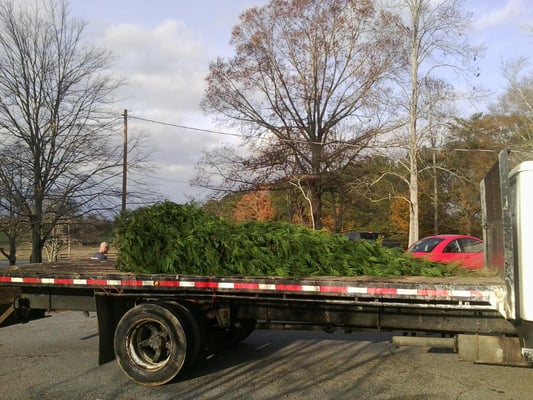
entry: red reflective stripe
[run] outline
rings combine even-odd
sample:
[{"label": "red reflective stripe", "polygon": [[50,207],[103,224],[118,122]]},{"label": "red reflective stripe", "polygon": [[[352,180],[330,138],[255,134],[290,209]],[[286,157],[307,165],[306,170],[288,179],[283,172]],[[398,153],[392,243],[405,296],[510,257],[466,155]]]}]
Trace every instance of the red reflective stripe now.
[{"label": "red reflective stripe", "polygon": [[[62,284],[67,285],[65,284],[70,284],[70,285],[74,283],[74,279],[68,278],[55,278],[54,281],[55,284]],[[90,282],[88,281],[87,281],[88,283]]]},{"label": "red reflective stripe", "polygon": [[392,295],[397,294],[397,289],[395,288],[367,288],[367,290],[368,294],[383,295]]},{"label": "red reflective stripe", "polygon": [[195,287],[200,288],[218,288],[218,282],[202,281],[197,281],[199,282],[195,282]]},{"label": "red reflective stripe", "polygon": [[[105,286],[109,284],[107,280],[108,279],[87,279],[87,285],[92,285]],[[58,281],[58,279],[55,280]],[[66,278],[65,281],[67,280]],[[72,282],[72,279],[71,280]]]},{"label": "red reflective stripe", "polygon": [[141,286],[143,285],[143,281],[137,280],[122,280],[121,283],[121,285],[130,286]]},{"label": "red reflective stripe", "polygon": [[[268,290],[272,286],[278,291],[303,292],[305,287],[314,285],[239,282],[194,281],[190,281],[182,282],[178,280],[158,281],[157,280],[152,282],[155,287],[185,287],[190,288],[192,283],[196,288],[219,289],[221,285],[224,290]],[[76,279],[70,278],[14,277],[6,276],[0,276],[0,283],[27,284],[64,285],[74,285],[76,280],[76,285],[111,286],[116,286],[117,281],[124,286],[138,287],[144,284],[143,280],[86,279],[80,278]],[[388,287],[357,287],[359,293],[365,292],[370,295],[392,295],[403,296],[401,289]],[[456,297],[452,290],[436,289],[417,289],[415,295],[429,297]],[[326,285],[317,287],[320,293],[348,293],[350,286],[331,286]],[[487,291],[471,290],[469,291],[460,291],[470,298],[484,298],[490,295]],[[265,289],[260,287],[265,285]]]},{"label": "red reflective stripe", "polygon": [[167,287],[179,287],[180,285],[180,281],[159,281],[158,284],[158,286]]},{"label": "red reflective stripe", "polygon": [[237,282],[233,284],[235,289],[252,290],[259,289],[259,284],[255,283],[241,283]]},{"label": "red reflective stripe", "polygon": [[418,289],[417,291],[417,295],[425,296],[438,297],[449,297],[450,295],[450,291],[446,290],[426,289]]},{"label": "red reflective stripe", "polygon": [[347,293],[348,291],[348,287],[342,286],[320,286],[320,292],[331,293]]},{"label": "red reflective stripe", "polygon": [[23,278],[23,282],[26,283],[39,283],[41,282],[40,278],[26,277],[27,278]]},{"label": "red reflective stripe", "polygon": [[275,284],[276,290],[283,291],[285,290],[290,291],[302,291],[302,285],[296,285],[286,284],[288,285],[280,284]]}]

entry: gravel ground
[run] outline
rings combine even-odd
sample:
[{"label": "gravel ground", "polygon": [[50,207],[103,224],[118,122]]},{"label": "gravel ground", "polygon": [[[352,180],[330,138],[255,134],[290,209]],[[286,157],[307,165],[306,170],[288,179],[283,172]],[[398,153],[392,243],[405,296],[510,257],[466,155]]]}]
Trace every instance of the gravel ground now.
[{"label": "gravel ground", "polygon": [[87,316],[80,312],[60,312],[30,323],[0,327],[0,398],[4,400],[27,399],[123,399],[297,399],[403,399],[484,400],[501,399],[528,400],[533,398],[533,369],[478,365],[458,361],[456,354],[424,348],[396,348],[390,342],[391,334],[359,333],[355,334],[312,332],[274,331],[256,331],[240,345],[213,355],[193,370],[184,374],[176,381],[160,387],[146,387],[130,381],[122,372],[115,361],[98,367],[98,330],[94,312]]}]

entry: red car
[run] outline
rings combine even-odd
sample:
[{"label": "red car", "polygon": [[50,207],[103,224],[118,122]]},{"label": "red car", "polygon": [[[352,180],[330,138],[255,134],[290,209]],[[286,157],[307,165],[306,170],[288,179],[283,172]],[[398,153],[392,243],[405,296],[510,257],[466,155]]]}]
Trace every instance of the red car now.
[{"label": "red car", "polygon": [[429,260],[442,263],[459,263],[461,267],[472,269],[479,269],[484,267],[484,260],[483,241],[476,237],[465,235],[449,234],[447,235],[438,235],[426,237],[421,239],[408,248],[407,252],[411,253],[414,257],[423,257]]}]

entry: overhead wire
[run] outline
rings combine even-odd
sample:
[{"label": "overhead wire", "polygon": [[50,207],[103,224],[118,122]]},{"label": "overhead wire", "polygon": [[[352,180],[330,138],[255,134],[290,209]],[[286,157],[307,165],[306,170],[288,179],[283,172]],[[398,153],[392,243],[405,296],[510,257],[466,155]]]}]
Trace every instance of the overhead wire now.
[{"label": "overhead wire", "polygon": [[[209,129],[193,127],[175,123],[171,123],[147,118],[128,114],[128,118],[146,122],[166,126],[199,132],[241,138],[250,138],[247,135],[239,133],[233,133]],[[348,147],[352,147],[356,148],[361,146],[345,142],[338,141],[322,143],[318,142],[307,141],[299,139],[278,138],[277,139],[283,142],[305,144],[317,144],[324,145],[339,144]],[[466,149],[462,148],[448,149],[441,149],[433,147],[425,147],[426,150],[439,151],[451,151],[449,150],[460,152],[487,152],[496,153],[499,151],[487,149]],[[259,135],[256,139],[261,140],[268,140],[268,138]],[[399,146],[401,148],[405,148],[407,147]]]}]

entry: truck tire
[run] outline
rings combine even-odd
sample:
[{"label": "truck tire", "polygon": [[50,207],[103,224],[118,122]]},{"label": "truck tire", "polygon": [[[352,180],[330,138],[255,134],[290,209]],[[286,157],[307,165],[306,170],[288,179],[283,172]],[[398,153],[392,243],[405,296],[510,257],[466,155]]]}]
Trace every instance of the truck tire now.
[{"label": "truck tire", "polygon": [[210,350],[217,350],[231,347],[236,345],[246,338],[255,330],[256,320],[241,320],[235,322],[230,328],[222,328],[217,326],[210,329],[208,333],[208,346]]},{"label": "truck tire", "polygon": [[146,303],[134,307],[125,313],[117,325],[114,338],[114,349],[118,364],[125,374],[133,380],[144,385],[152,386],[165,384],[175,378],[182,369],[186,362],[189,345],[186,330],[188,330],[188,321],[181,313],[173,312],[167,307],[160,304]]},{"label": "truck tire", "polygon": [[187,369],[194,366],[197,362],[205,357],[207,342],[207,330],[205,318],[199,309],[194,303],[186,302],[169,302],[164,304],[176,315],[184,317],[187,321],[186,328],[186,332],[188,347],[186,366]]}]

